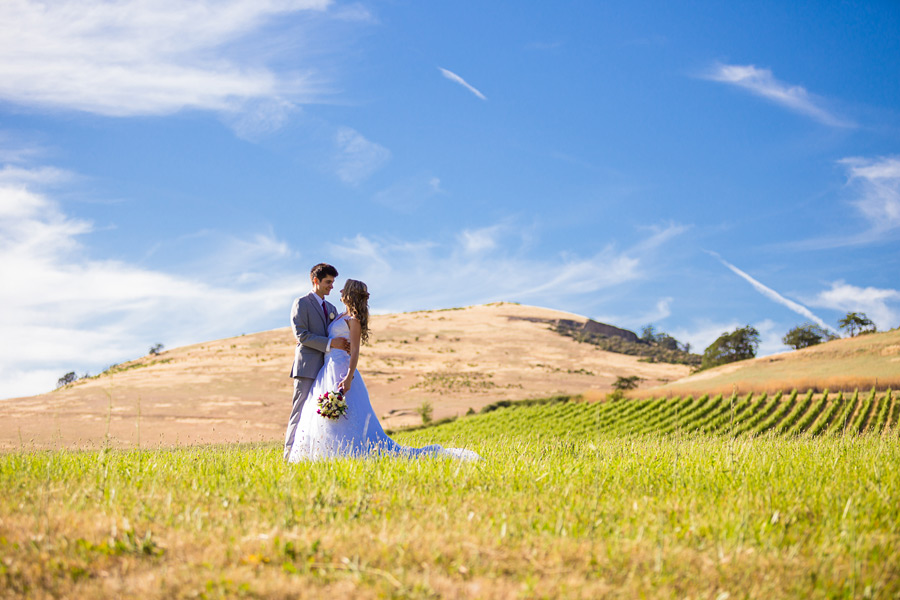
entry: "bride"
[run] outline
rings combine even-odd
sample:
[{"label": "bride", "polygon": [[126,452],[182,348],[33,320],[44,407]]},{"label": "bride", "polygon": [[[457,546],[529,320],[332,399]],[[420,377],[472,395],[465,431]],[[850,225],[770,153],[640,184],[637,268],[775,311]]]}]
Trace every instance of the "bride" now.
[{"label": "bride", "polygon": [[[346,311],[333,320],[328,329],[329,338],[343,337],[350,339],[350,353],[332,347],[326,355],[324,365],[319,372],[301,412],[294,441],[288,458],[288,462],[336,457],[386,454],[410,457],[440,456],[479,461],[480,456],[473,451],[454,448],[445,449],[439,445],[431,445],[420,448],[402,447],[386,435],[372,407],[364,381],[356,369],[359,357],[360,344],[368,342],[368,294],[366,284],[349,278],[340,293]],[[334,421],[318,414],[317,399],[326,392],[342,391],[348,407],[346,413]]]}]

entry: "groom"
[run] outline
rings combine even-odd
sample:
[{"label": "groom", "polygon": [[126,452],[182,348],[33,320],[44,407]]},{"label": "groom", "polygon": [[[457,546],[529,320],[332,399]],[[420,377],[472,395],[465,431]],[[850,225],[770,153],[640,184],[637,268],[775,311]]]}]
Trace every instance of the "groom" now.
[{"label": "groom", "polygon": [[350,342],[345,338],[328,339],[328,326],[337,314],[337,309],[324,299],[331,291],[338,273],[334,266],[324,263],[314,265],[310,273],[313,289],[308,295],[297,298],[293,303],[291,317],[292,329],[297,341],[291,375],[294,380],[292,407],[285,439],[284,458],[288,458],[293,444],[301,411],[317,375],[324,363],[324,356],[332,347],[350,352]]}]

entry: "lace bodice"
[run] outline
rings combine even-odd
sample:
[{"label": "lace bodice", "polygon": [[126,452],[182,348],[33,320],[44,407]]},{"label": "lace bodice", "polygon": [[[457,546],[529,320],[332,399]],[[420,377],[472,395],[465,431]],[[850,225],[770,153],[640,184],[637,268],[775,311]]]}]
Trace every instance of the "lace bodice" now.
[{"label": "lace bodice", "polygon": [[[330,339],[341,338],[350,339],[350,332],[349,325],[347,321],[349,315],[342,315],[335,319],[328,327],[328,334]],[[330,348],[328,354],[325,356],[331,356],[332,358],[336,358],[341,355],[349,357],[349,355],[345,351],[334,348]]]}]

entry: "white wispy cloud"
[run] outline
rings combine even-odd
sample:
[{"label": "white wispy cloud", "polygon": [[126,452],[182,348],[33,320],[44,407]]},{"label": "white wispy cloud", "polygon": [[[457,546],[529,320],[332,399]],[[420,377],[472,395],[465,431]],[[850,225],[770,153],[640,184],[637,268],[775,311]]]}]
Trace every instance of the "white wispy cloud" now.
[{"label": "white wispy cloud", "polygon": [[728,65],[720,64],[701,76],[707,79],[736,86],[791,110],[833,127],[849,128],[857,126],[852,122],[842,118],[827,109],[823,100],[811,94],[803,87],[785,83],[775,78],[771,70],[757,67],[753,65]]},{"label": "white wispy cloud", "polygon": [[6,131],[0,130],[0,163],[8,166],[29,163],[38,159],[46,150],[39,145],[33,144],[25,140],[19,139],[22,136],[12,134]]},{"label": "white wispy cloud", "polygon": [[[636,312],[613,314],[593,315],[593,319],[630,329],[638,334],[643,326],[652,325],[658,330],[666,328],[656,327],[659,322],[664,320],[672,314],[671,307],[674,297],[663,297],[656,300],[655,304],[640,313]],[[645,303],[643,298],[633,303],[635,304],[629,308],[636,310]]]},{"label": "white wispy cloud", "polygon": [[708,252],[730,270],[746,281],[761,294],[771,300],[786,307],[796,313],[816,323],[822,327],[828,329],[832,329],[821,318],[814,314],[806,307],[781,295],[776,291],[766,286],[740,269],[726,261],[717,254],[713,252]]},{"label": "white wispy cloud", "polygon": [[847,178],[846,191],[849,195],[848,202],[862,222],[849,218],[843,220],[839,231],[820,237],[781,244],[786,247],[808,250],[816,250],[876,244],[891,239],[900,226],[900,156],[880,156],[876,157],[851,157],[842,159],[836,162],[845,169]]},{"label": "white wispy cloud", "polygon": [[868,158],[855,157],[843,159],[838,162],[848,169],[848,184],[856,188],[859,194],[853,203],[862,214],[871,224],[873,231],[880,233],[891,231],[900,227],[900,156]]},{"label": "white wispy cloud", "polygon": [[222,119],[235,133],[239,138],[253,142],[259,141],[267,135],[280,129],[286,124],[292,115],[300,110],[296,105],[289,101],[278,97],[244,101],[239,111],[232,111],[222,114]]},{"label": "white wispy cloud", "polygon": [[848,216],[840,221],[840,229],[820,237],[783,243],[778,246],[796,249],[811,250],[831,249],[852,246],[864,246],[892,240],[896,231],[900,230],[900,156],[879,156],[875,157],[848,157],[836,162],[846,170],[847,183],[845,191],[848,197],[846,201],[855,211],[858,221]]},{"label": "white wispy cloud", "polygon": [[655,306],[654,310],[642,316],[639,320],[639,322],[645,325],[654,323],[663,320],[671,315],[671,304],[673,301],[673,297],[665,297],[658,300]]},{"label": "white wispy cloud", "polygon": [[691,226],[672,222],[665,225],[657,225],[645,226],[640,229],[650,232],[650,235],[640,242],[637,248],[644,252],[653,250],[666,243],[672,239],[685,233],[691,229]]},{"label": "white wispy cloud", "polygon": [[349,184],[354,185],[361,183],[388,162],[391,158],[391,153],[387,148],[368,140],[357,131],[349,127],[340,127],[336,133],[335,140],[337,153],[335,157],[336,165],[335,170],[340,179]]},{"label": "white wispy cloud", "polygon": [[900,326],[900,290],[869,287],[860,287],[849,284],[843,281],[837,281],[832,283],[830,288],[822,291],[809,301],[810,305],[846,312],[863,312],[882,330]]},{"label": "white wispy cloud", "polygon": [[459,235],[459,240],[465,253],[470,254],[477,254],[492,250],[497,247],[499,235],[501,234],[502,226],[498,225],[471,230],[469,229],[462,231]]},{"label": "white wispy cloud", "polygon": [[95,230],[92,222],[67,215],[57,201],[43,191],[47,184],[57,184],[60,172],[48,168],[0,170],[0,281],[0,330],[4,333],[0,350],[0,398],[48,391],[63,372],[96,372],[109,364],[143,355],[151,344],[181,345],[255,330],[271,323],[272,316],[286,312],[285,305],[298,290],[298,278],[279,275],[288,271],[292,254],[285,243],[264,232],[248,239],[220,240],[210,261],[230,270],[227,277],[201,269],[181,276],[124,262],[93,257],[83,242]]},{"label": "white wispy cloud", "polygon": [[396,182],[373,195],[373,200],[382,205],[402,213],[411,213],[437,197],[447,193],[441,186],[440,178],[430,175],[416,175]]},{"label": "white wispy cloud", "polygon": [[327,252],[342,264],[341,273],[366,281],[372,294],[373,307],[381,313],[439,307],[461,306],[498,301],[517,301],[561,308],[564,303],[578,304],[600,292],[648,277],[646,265],[654,260],[654,255],[645,251],[639,243],[621,251],[610,245],[590,255],[559,254],[551,256],[535,255],[532,246],[532,231],[528,228],[517,228],[510,221],[491,226],[466,229],[450,237],[413,242],[358,235],[331,246]]},{"label": "white wispy cloud", "polygon": [[337,6],[333,12],[334,18],[346,21],[353,21],[374,23],[378,21],[374,14],[365,6],[360,1],[348,4],[344,4]]},{"label": "white wispy cloud", "polygon": [[[30,0],[0,2],[0,100],[32,108],[76,110],[108,116],[163,115],[186,109],[239,112],[245,104],[264,99],[280,102],[303,102],[321,98],[328,91],[326,81],[311,68],[289,74],[277,73],[265,65],[263,53],[253,53],[248,37],[276,19],[297,13],[323,14],[330,4],[329,0],[176,0],[141,1],[61,0],[49,3]],[[271,109],[265,119],[273,118]]]},{"label": "white wispy cloud", "polygon": [[482,100],[487,100],[486,96],[472,85],[471,85],[460,76],[453,72],[443,68],[437,67],[444,77],[462,86]]},{"label": "white wispy cloud", "polygon": [[53,185],[71,181],[76,178],[75,174],[65,170],[52,167],[47,167],[31,168],[7,164],[0,167],[0,184],[24,186],[30,184],[36,184],[44,186]]}]

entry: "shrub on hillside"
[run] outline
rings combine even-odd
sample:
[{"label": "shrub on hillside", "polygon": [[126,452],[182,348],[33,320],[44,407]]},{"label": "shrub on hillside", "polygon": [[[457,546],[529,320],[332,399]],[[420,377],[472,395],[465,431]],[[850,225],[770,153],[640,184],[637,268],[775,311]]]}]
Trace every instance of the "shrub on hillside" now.
[{"label": "shrub on hillside", "polygon": [[421,416],[423,425],[426,425],[432,422],[433,418],[433,407],[430,401],[426,400],[417,408],[416,412]]},{"label": "shrub on hillside", "polygon": [[613,389],[620,391],[632,390],[637,388],[639,383],[644,379],[636,375],[630,376],[618,376],[616,380],[613,384]]}]

